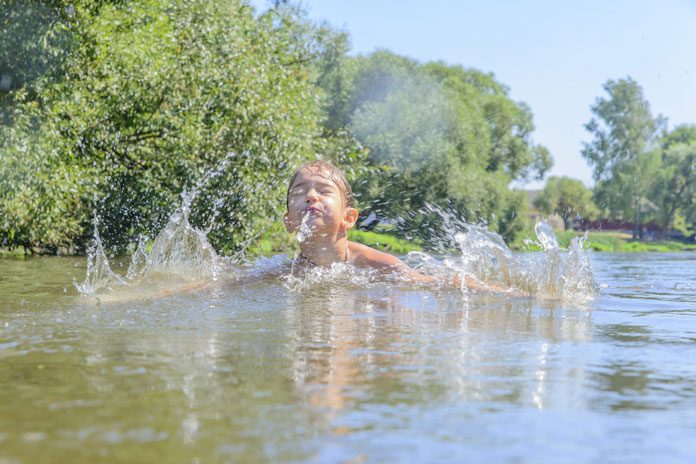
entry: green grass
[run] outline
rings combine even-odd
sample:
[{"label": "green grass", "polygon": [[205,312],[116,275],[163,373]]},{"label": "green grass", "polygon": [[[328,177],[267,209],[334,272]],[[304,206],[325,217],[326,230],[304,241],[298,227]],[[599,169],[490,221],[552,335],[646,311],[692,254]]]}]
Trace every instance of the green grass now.
[{"label": "green grass", "polygon": [[[606,252],[665,252],[696,251],[696,244],[686,244],[674,241],[646,242],[629,240],[624,234],[607,232],[590,232],[584,246],[595,251]],[[382,230],[381,232],[354,230],[350,230],[348,236],[350,240],[384,251],[398,255],[402,255],[412,251],[422,251],[422,245],[418,240],[411,241],[398,238],[388,231]],[[264,234],[251,245],[247,251],[249,256],[267,256],[280,253],[291,255],[299,248],[294,236],[287,233],[281,223],[276,223],[267,229]],[[540,251],[541,247],[537,244],[534,232],[530,230],[518,237],[514,242],[508,245],[514,250],[525,251]],[[571,231],[555,231],[560,246],[564,249],[568,247],[572,239],[583,234]],[[0,258],[25,258],[24,251],[19,249],[9,250],[0,247]],[[531,240],[533,244],[525,244],[524,239]]]},{"label": "green grass", "polygon": [[[640,241],[635,241],[628,238],[624,234],[609,232],[589,232],[584,246],[595,251],[604,252],[663,252],[696,251],[696,244],[687,244],[675,241],[660,241],[656,242]],[[584,235],[583,233],[571,231],[555,231],[560,247],[567,248],[573,238]],[[514,249],[528,251],[533,251],[540,250],[539,245],[528,246],[524,244],[523,239],[530,239],[536,242],[534,234],[530,231],[525,236],[518,239],[510,246]]]},{"label": "green grass", "polygon": [[297,241],[294,236],[286,232],[283,223],[278,221],[274,223],[262,233],[260,237],[251,244],[247,250],[247,254],[251,256],[268,256],[282,253],[292,255],[298,248]]},{"label": "green grass", "polygon": [[9,250],[5,248],[0,248],[0,257],[26,258],[26,255],[23,249],[18,248],[12,249],[14,250]]},{"label": "green grass", "polygon": [[390,234],[370,231],[354,230],[350,230],[348,234],[349,240],[355,241],[377,249],[399,255],[407,253],[411,251],[423,251],[419,242],[406,240],[398,238]]}]

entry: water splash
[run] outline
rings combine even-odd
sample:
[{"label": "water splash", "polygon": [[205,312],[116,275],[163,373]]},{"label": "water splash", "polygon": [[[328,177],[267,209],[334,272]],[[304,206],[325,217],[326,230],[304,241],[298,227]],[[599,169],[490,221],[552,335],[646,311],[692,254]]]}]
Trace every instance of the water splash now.
[{"label": "water splash", "polygon": [[[182,196],[182,206],[170,216],[168,223],[155,239],[150,252],[145,259],[145,265],[136,273],[145,277],[156,273],[160,273],[191,278],[209,278],[217,280],[221,266],[219,257],[207,239],[206,231],[197,229],[190,224],[189,217],[191,203],[195,197],[184,192]],[[140,254],[136,253],[133,257],[131,268],[137,269],[137,260],[142,261],[143,250]]]},{"label": "water splash", "polygon": [[[454,276],[460,277],[459,282],[465,282],[470,278],[492,288],[507,289],[512,293],[577,302],[592,300],[598,291],[587,252],[583,247],[584,237],[575,238],[566,252],[561,250],[551,227],[546,223],[539,223],[535,228],[537,241],[543,249],[542,253],[514,254],[499,235],[480,225],[469,224],[456,215],[432,206],[427,209],[442,220],[441,244],[435,243],[436,249],[451,251],[453,247],[460,252],[455,256],[449,255],[441,259],[423,252],[411,252],[405,259],[408,264],[425,274],[436,277],[442,282],[452,282]],[[84,283],[75,285],[82,294],[93,295],[106,289],[110,290],[168,279],[164,285],[169,285],[172,277],[181,280],[218,280],[223,269],[223,262],[209,242],[207,236],[213,224],[202,230],[192,226],[189,220],[192,205],[205,184],[224,172],[230,161],[231,154],[214,170],[205,175],[190,192],[182,194],[181,206],[172,213],[167,224],[157,235],[148,251],[148,238],[143,236],[139,240],[125,278],[111,271],[98,231],[98,221],[95,214],[95,236],[88,255],[87,275]],[[336,285],[361,287],[391,280],[379,272],[361,270],[344,263],[337,263],[328,268],[312,267],[297,269],[299,251],[289,265],[289,274],[284,277],[286,287],[294,290]],[[309,214],[304,214],[296,237],[299,243],[305,242],[313,232],[309,224]],[[222,202],[218,197],[213,203],[212,222]],[[259,274],[252,269],[247,275]],[[394,282],[404,283],[395,277]],[[463,283],[462,290],[467,290]]]},{"label": "water splash", "polygon": [[[424,273],[440,277],[444,281],[451,280],[453,276],[459,276],[463,280],[471,278],[486,287],[506,290],[512,294],[519,294],[542,298],[556,299],[581,304],[593,300],[598,290],[591,267],[588,251],[583,248],[585,237],[576,237],[566,251],[561,249],[551,226],[543,221],[535,226],[536,241],[527,241],[531,245],[540,245],[543,251],[531,253],[513,253],[500,236],[483,226],[468,223],[454,212],[444,210],[436,206],[429,205],[426,209],[428,213],[436,215],[442,224],[434,247],[446,256],[441,261],[426,253],[420,252],[409,253],[405,260],[409,265]],[[452,257],[452,247],[459,251],[457,256]]]},{"label": "water splash", "polygon": [[460,251],[459,266],[453,265],[454,261],[449,260],[445,263],[456,269],[458,267],[465,270],[465,274],[469,275],[483,282],[495,283],[510,286],[512,274],[516,271],[517,263],[511,251],[500,236],[480,226],[469,225],[466,230],[454,233],[454,240]]},{"label": "water splash", "polygon": [[182,278],[186,280],[206,279],[217,280],[223,262],[209,242],[207,237],[222,201],[214,200],[210,226],[204,230],[197,229],[190,224],[189,217],[192,204],[207,183],[224,172],[234,155],[230,152],[215,169],[209,172],[198,181],[190,193],[182,192],[181,206],[172,213],[167,224],[155,238],[148,253],[147,248],[148,237],[140,236],[125,279],[112,271],[98,232],[98,217],[95,210],[95,232],[92,246],[88,249],[88,262],[86,278],[84,284],[74,284],[82,295],[93,295],[105,290],[110,290],[139,283],[145,280],[164,276]]},{"label": "water splash", "polygon": [[93,294],[104,289],[112,289],[116,287],[126,285],[126,282],[117,274],[111,270],[108,259],[104,250],[99,231],[99,221],[95,210],[94,215],[94,238],[88,250],[87,272],[85,280],[82,284],[74,283],[75,286],[81,294]]},{"label": "water splash", "polygon": [[[186,198],[186,191],[182,195],[182,204],[188,200],[188,212],[191,208],[191,205],[200,195],[206,185],[226,172],[232,160],[237,155],[233,152],[229,152],[218,164],[216,168],[209,171],[196,183]],[[219,213],[221,207],[225,200],[223,196],[216,192],[216,196],[212,200],[213,207],[208,220],[209,225],[206,229],[206,234],[210,232]],[[241,157],[249,157],[249,152],[243,152]]]},{"label": "water splash", "polygon": [[548,222],[544,221],[536,223],[535,229],[535,233],[537,237],[538,241],[541,245],[544,251],[558,250],[559,246],[553,229]]},{"label": "water splash", "polygon": [[106,290],[114,290],[121,287],[157,280],[168,285],[175,285],[182,280],[217,280],[222,266],[222,261],[209,242],[205,231],[197,229],[190,224],[189,219],[191,196],[185,194],[182,206],[171,215],[168,223],[153,241],[150,253],[147,252],[147,237],[141,237],[134,253],[125,279],[112,271],[96,228],[94,243],[88,253],[87,275],[84,283],[76,286],[79,292],[84,295],[93,295]]},{"label": "water splash", "polygon": [[306,211],[302,218],[298,233],[296,239],[297,237],[298,242],[303,243],[306,239],[310,237],[312,233],[312,229],[310,227],[307,223],[310,216]]},{"label": "water splash", "polygon": [[290,273],[282,276],[283,284],[288,290],[295,291],[327,289],[337,288],[362,289],[375,285],[385,284],[385,276],[373,269],[360,269],[350,264],[342,263],[334,263],[330,266],[326,267],[314,266],[303,268],[301,271],[297,272],[294,266]]},{"label": "water splash", "polygon": [[583,245],[587,238],[587,234],[573,239],[567,251],[563,276],[562,294],[565,299],[570,301],[574,300],[580,302],[592,300],[596,295],[598,291],[598,286],[593,273],[588,251],[584,249]]},{"label": "water splash", "polygon": [[[312,230],[307,223],[310,215],[305,213],[302,218],[302,220],[296,237],[297,241],[301,244],[312,234]],[[300,251],[298,249],[294,255],[292,262],[290,273],[291,276],[295,276],[296,264],[300,255]]]},{"label": "water splash", "polygon": [[142,275],[145,271],[148,257],[147,246],[148,236],[143,235],[138,238],[138,244],[131,258],[131,262],[127,272],[127,279],[132,280]]},{"label": "water splash", "polygon": [[583,248],[585,237],[575,238],[566,252],[560,249],[555,234],[548,223],[542,222],[535,227],[538,242],[543,248],[542,252],[523,254],[513,254],[499,235],[478,226],[468,226],[467,230],[456,233],[454,237],[461,253],[459,260],[445,261],[449,268],[456,272],[470,276],[482,282],[506,288],[536,297],[557,299],[581,303],[592,300],[598,291],[590,263],[588,251]]}]

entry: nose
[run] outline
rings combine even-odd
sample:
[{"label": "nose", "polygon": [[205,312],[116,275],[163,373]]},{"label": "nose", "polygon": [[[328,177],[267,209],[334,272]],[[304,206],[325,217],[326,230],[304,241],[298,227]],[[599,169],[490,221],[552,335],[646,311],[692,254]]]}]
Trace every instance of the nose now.
[{"label": "nose", "polygon": [[310,188],[307,192],[306,198],[306,202],[308,203],[312,203],[313,202],[318,201],[319,198],[318,193],[314,188]]}]

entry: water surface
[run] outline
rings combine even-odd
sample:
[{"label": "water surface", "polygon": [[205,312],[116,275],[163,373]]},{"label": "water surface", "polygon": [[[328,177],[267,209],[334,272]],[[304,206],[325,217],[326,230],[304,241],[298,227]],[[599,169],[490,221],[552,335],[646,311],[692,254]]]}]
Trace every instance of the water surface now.
[{"label": "water surface", "polygon": [[499,295],[466,295],[452,289],[432,289],[374,283],[367,285],[325,284],[290,290],[282,279],[270,278],[240,284],[223,276],[212,287],[164,298],[99,305],[77,293],[72,282],[85,279],[85,259],[71,258],[2,259],[0,267],[0,463],[83,462],[518,462],[580,463],[693,462],[696,431],[696,254],[593,254],[592,263],[601,291],[595,301],[585,304]]}]

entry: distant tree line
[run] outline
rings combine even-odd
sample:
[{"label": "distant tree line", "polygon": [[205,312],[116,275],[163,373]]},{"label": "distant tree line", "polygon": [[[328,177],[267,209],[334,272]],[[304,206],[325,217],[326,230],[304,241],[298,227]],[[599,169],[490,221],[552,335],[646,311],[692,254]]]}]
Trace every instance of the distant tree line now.
[{"label": "distant tree line", "polygon": [[423,210],[428,204],[451,209],[472,222],[484,222],[510,239],[525,226],[524,196],[509,189],[511,180],[542,177],[552,164],[548,150],[532,142],[532,113],[526,105],[510,100],[507,88],[488,73],[438,62],[421,63],[385,50],[362,56],[350,56],[348,34],[309,21],[301,9],[285,1],[260,14],[242,0],[146,0],[135,2],[115,0],[7,0],[0,7],[0,217],[0,246],[44,253],[83,252],[92,236],[95,216],[105,243],[118,252],[138,236],[155,234],[179,202],[181,191],[192,189],[205,173],[222,166],[222,172],[202,187],[193,208],[193,223],[211,229],[210,235],[217,248],[230,253],[242,248],[283,215],[286,178],[303,161],[319,157],[335,161],[349,173],[360,207],[379,220],[389,219],[405,237],[431,237],[437,224]]},{"label": "distant tree line", "polygon": [[610,80],[603,86],[607,96],[599,97],[591,108],[594,117],[585,126],[593,139],[585,144],[581,154],[593,168],[595,184],[592,192],[576,179],[551,177],[534,204],[543,212],[559,214],[569,226],[574,217],[618,219],[633,224],[633,239],[642,239],[644,224],[651,222],[657,225],[664,237],[673,228],[688,236],[694,233],[696,226],[696,125],[683,125],[667,131],[667,120],[661,116],[654,117],[638,83],[630,78]]}]

